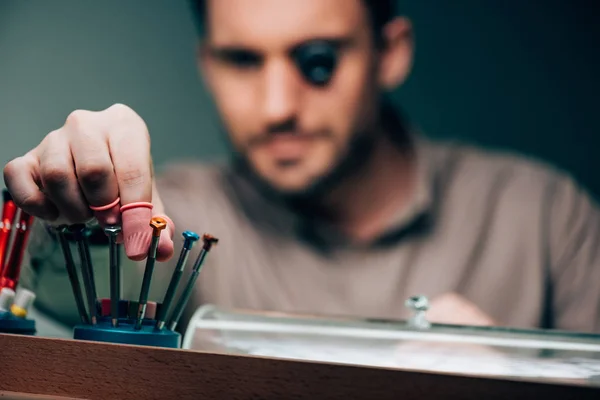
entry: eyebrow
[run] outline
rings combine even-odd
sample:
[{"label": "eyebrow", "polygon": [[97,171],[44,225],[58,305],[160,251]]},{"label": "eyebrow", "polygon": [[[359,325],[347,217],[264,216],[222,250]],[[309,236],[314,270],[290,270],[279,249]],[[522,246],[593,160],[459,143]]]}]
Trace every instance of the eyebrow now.
[{"label": "eyebrow", "polygon": [[[322,35],[303,39],[291,44],[286,50],[286,54],[290,54],[302,47],[315,42],[327,42],[339,50],[350,47],[356,42],[356,38],[346,35],[347,36]],[[242,44],[228,44],[218,45],[207,43],[206,48],[211,55],[217,58],[222,58],[237,53],[246,53],[261,57],[264,53],[263,51],[255,47]]]}]

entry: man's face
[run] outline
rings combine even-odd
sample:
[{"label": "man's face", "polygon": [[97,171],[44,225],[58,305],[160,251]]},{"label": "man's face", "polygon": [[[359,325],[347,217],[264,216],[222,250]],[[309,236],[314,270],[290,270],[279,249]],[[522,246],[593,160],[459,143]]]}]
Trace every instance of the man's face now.
[{"label": "man's face", "polygon": [[[377,80],[377,58],[367,11],[361,0],[220,0],[208,2],[208,36],[202,53],[207,82],[234,147],[259,177],[277,191],[290,194],[302,193],[329,175],[350,156],[350,150],[358,135],[368,135],[375,123],[378,93]],[[303,76],[293,55],[300,48],[322,40],[334,50],[337,61],[331,80],[324,86],[314,85]]]}]

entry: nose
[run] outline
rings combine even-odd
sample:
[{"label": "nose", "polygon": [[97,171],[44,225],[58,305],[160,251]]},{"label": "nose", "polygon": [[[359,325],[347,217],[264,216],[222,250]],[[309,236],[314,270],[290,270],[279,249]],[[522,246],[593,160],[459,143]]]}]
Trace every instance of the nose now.
[{"label": "nose", "polygon": [[272,60],[266,67],[264,72],[263,101],[265,125],[269,126],[276,125],[295,119],[298,109],[299,101],[298,78],[293,66],[284,60]]}]

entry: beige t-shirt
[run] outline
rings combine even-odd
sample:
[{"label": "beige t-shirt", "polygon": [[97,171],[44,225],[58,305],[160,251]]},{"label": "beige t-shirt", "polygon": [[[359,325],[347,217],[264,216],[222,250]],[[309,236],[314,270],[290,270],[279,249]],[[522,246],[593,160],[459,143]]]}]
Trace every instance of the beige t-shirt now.
[{"label": "beige t-shirt", "polygon": [[[181,247],[183,230],[211,233],[220,239],[218,246],[210,253],[197,284],[190,310],[206,302],[229,307],[379,318],[404,319],[408,315],[403,303],[408,296],[422,294],[432,298],[450,291],[462,295],[501,324],[516,327],[538,327],[600,332],[600,213],[590,197],[568,177],[541,164],[510,155],[489,152],[469,147],[420,140],[417,148],[419,186],[410,208],[391,221],[388,232],[372,246],[354,247],[332,229],[310,221],[265,198],[250,184],[227,166],[192,164],[170,165],[159,177],[158,185],[169,215],[176,224],[176,253]],[[60,248],[39,228],[31,239],[32,267],[23,270],[22,283],[36,290],[38,307],[70,325],[78,322]],[[93,248],[99,295],[108,297],[108,251],[103,245]],[[126,297],[136,301],[141,281],[140,267],[124,259],[124,289]],[[155,268],[151,298],[160,302],[173,270],[171,263]],[[195,246],[189,263],[197,256],[200,246]]]}]

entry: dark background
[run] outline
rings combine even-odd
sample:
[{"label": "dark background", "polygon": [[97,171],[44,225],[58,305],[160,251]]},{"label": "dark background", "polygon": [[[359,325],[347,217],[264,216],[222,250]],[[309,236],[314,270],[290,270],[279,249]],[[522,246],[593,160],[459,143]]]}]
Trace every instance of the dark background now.
[{"label": "dark background", "polygon": [[[400,9],[413,20],[416,34],[416,60],[413,74],[395,96],[410,118],[432,137],[453,139],[498,149],[515,151],[536,157],[570,172],[596,195],[600,195],[599,121],[600,67],[600,14],[597,0],[401,0]],[[61,125],[69,112],[77,108],[102,109],[118,101],[130,105],[147,120],[153,140],[153,156],[159,166],[178,157],[204,159],[225,154],[226,150],[211,104],[196,73],[194,55],[195,33],[186,1],[142,0],[119,1],[39,0],[3,0],[0,4],[0,158],[2,165],[37,144],[45,134]]]}]

